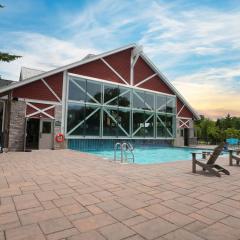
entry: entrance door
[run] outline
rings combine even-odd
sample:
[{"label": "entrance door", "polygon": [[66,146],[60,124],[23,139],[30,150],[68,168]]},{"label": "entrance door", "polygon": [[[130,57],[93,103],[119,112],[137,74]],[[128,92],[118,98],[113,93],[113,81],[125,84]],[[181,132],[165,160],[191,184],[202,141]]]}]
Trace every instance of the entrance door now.
[{"label": "entrance door", "polygon": [[27,123],[26,130],[26,136],[25,149],[38,149],[39,145],[39,133],[40,121],[39,119],[29,118],[30,119],[26,119]]},{"label": "entrance door", "polygon": [[40,121],[39,141],[39,149],[52,149],[53,147],[53,122],[52,120],[42,119]]},{"label": "entrance door", "polygon": [[188,128],[184,128],[184,146],[189,146],[189,129]]}]

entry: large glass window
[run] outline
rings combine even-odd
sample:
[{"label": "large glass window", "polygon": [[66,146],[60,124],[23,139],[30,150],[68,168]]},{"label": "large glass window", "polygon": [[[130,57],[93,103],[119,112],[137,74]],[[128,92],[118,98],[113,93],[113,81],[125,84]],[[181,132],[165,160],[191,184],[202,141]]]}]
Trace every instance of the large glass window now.
[{"label": "large glass window", "polygon": [[99,136],[100,134],[100,109],[99,107],[91,106],[86,106],[86,111],[85,109],[86,114],[85,121],[85,135],[88,136]]},{"label": "large glass window", "polygon": [[115,85],[104,85],[104,103],[108,105],[118,106],[119,91],[119,87]]},{"label": "large glass window", "polygon": [[175,113],[176,101],[175,97],[167,97],[166,108],[166,112],[169,113]]},{"label": "large glass window", "polygon": [[85,102],[86,98],[86,80],[82,79],[71,79],[69,83],[69,98],[70,100],[81,101]]},{"label": "large glass window", "polygon": [[147,112],[146,110],[145,115],[145,137],[154,137],[154,113],[150,112]]},{"label": "large glass window", "polygon": [[118,121],[117,123],[118,115],[118,110],[116,109],[104,109],[103,114],[103,136],[118,136]]},{"label": "large glass window", "polygon": [[115,84],[82,79],[83,78],[70,78],[69,83],[67,113],[67,136],[78,137],[91,137],[130,138],[172,138],[175,136],[176,108],[176,100],[175,96],[161,94],[126,87]]},{"label": "large glass window", "polygon": [[97,82],[87,81],[87,85],[86,98],[86,102],[93,103],[99,103],[97,104],[101,103],[102,93],[101,88],[101,84]]},{"label": "large glass window", "polygon": [[131,98],[130,93],[131,95],[131,89],[122,87],[119,87],[119,101],[118,103],[120,107],[130,107]]},{"label": "large glass window", "polygon": [[121,108],[119,108],[118,113],[118,119],[119,127],[118,136],[120,136],[125,137],[130,135],[130,124],[131,114],[130,110]]},{"label": "large glass window", "polygon": [[68,134],[73,135],[84,135],[84,128],[85,110],[85,105],[73,104],[69,103],[71,104],[68,104],[67,124],[67,130]]},{"label": "large glass window", "polygon": [[157,95],[156,98],[156,110],[159,112],[166,112],[166,105],[167,97],[163,95]]},{"label": "large glass window", "polygon": [[145,137],[145,127],[144,129],[145,121],[145,116],[144,112],[134,111],[133,112],[133,137]]}]

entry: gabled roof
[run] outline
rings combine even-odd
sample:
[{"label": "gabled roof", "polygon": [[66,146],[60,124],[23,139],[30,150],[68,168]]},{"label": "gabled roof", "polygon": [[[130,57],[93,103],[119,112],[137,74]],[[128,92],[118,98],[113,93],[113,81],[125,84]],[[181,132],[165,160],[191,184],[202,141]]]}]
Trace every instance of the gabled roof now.
[{"label": "gabled roof", "polygon": [[45,71],[40,70],[36,69],[29,68],[25,67],[21,67],[20,77],[19,79],[20,81],[25,80],[32,77],[39,75],[45,72]]},{"label": "gabled roof", "polygon": [[[2,93],[13,89],[30,83],[38,80],[66,70],[85,64],[113,54],[119,52],[126,50],[130,48],[134,48],[139,47],[138,45],[134,43],[135,44],[130,44],[116,49],[111,51],[106,52],[102,54],[94,55],[90,54],[92,55],[86,57],[81,60],[52,70],[45,72],[43,72],[37,75],[28,78],[23,81],[17,82],[16,83],[6,87],[0,88],[0,93]],[[177,90],[169,81],[159,70],[147,56],[142,52],[141,51],[140,55],[149,65],[158,75],[161,79],[176,95],[191,112],[192,112],[196,119],[200,118],[198,114],[195,111],[187,102],[184,98]]]}]

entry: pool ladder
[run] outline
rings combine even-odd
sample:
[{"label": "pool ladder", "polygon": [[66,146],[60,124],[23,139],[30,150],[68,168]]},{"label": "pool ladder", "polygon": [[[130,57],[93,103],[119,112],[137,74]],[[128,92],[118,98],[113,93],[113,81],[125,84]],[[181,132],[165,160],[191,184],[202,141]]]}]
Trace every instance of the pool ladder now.
[{"label": "pool ladder", "polygon": [[[124,159],[124,155],[125,157],[125,161],[127,162],[130,160],[132,160],[133,164],[135,160],[134,151],[133,153],[134,149],[133,147],[130,143],[124,142],[123,143],[117,142],[114,147],[114,160],[117,161],[117,150],[119,149],[121,152],[121,163],[123,163]],[[131,157],[129,159],[128,155],[128,152],[131,153]]]}]

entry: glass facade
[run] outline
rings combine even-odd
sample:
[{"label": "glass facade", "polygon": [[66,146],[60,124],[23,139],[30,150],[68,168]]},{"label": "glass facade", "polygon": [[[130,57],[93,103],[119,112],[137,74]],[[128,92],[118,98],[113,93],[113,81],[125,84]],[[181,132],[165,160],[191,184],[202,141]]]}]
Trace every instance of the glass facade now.
[{"label": "glass facade", "polygon": [[84,137],[105,138],[174,138],[176,129],[176,100],[175,96],[154,93],[146,90],[142,90],[124,86],[74,77],[69,77],[67,108],[67,137],[73,137],[80,138]]}]

